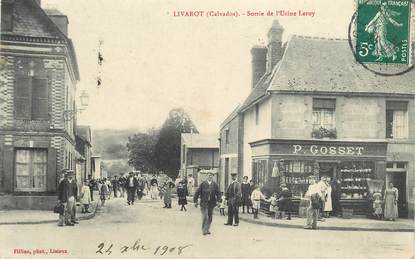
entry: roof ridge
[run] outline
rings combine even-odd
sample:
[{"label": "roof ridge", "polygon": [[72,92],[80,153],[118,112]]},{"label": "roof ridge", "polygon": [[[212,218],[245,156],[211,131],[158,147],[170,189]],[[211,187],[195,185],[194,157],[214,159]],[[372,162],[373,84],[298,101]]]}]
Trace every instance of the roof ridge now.
[{"label": "roof ridge", "polygon": [[337,41],[346,41],[349,39],[345,38],[341,38],[335,37],[337,38],[331,37],[313,36],[301,35],[297,34],[293,34],[292,33],[291,38],[298,38],[307,39],[320,40]]}]

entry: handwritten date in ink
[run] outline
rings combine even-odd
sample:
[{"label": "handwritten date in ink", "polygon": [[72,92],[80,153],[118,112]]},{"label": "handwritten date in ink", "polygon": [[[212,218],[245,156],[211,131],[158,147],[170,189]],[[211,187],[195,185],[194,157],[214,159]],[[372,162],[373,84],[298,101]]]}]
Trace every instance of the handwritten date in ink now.
[{"label": "handwritten date in ink", "polygon": [[114,251],[119,251],[120,254],[124,254],[128,252],[140,252],[147,253],[151,254],[155,256],[161,256],[171,254],[177,255],[181,255],[185,249],[192,246],[191,244],[180,246],[174,246],[160,245],[156,247],[152,247],[141,244],[141,238],[135,241],[133,245],[121,245],[117,248],[114,248],[114,244],[110,243],[106,244],[103,242],[99,243],[97,247],[96,254],[109,255]]}]

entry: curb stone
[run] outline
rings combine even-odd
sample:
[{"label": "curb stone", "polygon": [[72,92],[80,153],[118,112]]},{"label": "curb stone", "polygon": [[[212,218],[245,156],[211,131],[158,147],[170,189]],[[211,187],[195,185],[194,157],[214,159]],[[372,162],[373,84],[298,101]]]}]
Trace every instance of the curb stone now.
[{"label": "curb stone", "polygon": [[[347,227],[325,226],[317,226],[317,230],[340,231],[357,231],[378,232],[409,232],[413,233],[414,229],[397,229],[375,228],[367,228],[351,227]],[[240,221],[244,221],[249,223],[267,226],[276,227],[286,228],[299,229],[304,229],[304,225],[296,225],[286,224],[274,223],[258,221],[253,219],[241,218],[240,217]]]},{"label": "curb stone", "polygon": [[[55,220],[48,220],[32,221],[14,222],[8,222],[0,223],[0,225],[32,225],[39,224],[56,223],[57,221],[57,219],[53,219]],[[100,207],[97,202],[94,210],[91,214],[83,216],[78,217],[77,219],[81,221],[86,220],[93,219],[91,218],[95,217],[96,213],[99,209]]]},{"label": "curb stone", "polygon": [[[415,229],[411,228],[392,229],[388,228],[373,228],[351,227],[347,227],[325,226],[319,226],[318,225],[317,230],[334,231],[355,231],[378,232],[396,232],[409,233],[407,232],[413,233]],[[285,228],[298,229],[307,230],[305,229],[304,229],[304,225],[298,225],[286,224],[266,222],[261,221],[247,218],[240,217],[239,220],[253,224],[263,225],[264,226],[276,227]],[[215,208],[215,212],[216,211],[220,210],[216,207]],[[261,213],[265,218],[266,216],[267,215]],[[191,202],[187,201],[190,203],[193,203],[193,199]]]}]

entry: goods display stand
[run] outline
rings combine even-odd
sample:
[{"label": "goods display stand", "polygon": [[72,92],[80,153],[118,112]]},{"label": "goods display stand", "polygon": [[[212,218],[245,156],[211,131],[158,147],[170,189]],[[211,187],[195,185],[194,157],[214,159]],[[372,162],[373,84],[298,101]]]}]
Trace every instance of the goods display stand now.
[{"label": "goods display stand", "polygon": [[367,182],[374,178],[374,162],[343,162],[339,171],[339,174],[341,182],[341,198],[340,203],[341,207],[344,211],[345,217],[351,217],[350,214],[355,215],[368,215],[370,206],[369,201],[370,194]]}]

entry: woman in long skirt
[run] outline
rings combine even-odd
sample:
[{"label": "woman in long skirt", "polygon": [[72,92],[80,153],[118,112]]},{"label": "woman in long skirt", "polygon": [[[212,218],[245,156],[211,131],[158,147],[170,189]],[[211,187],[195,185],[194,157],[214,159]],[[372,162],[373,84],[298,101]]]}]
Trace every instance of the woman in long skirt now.
[{"label": "woman in long skirt", "polygon": [[183,211],[183,210],[186,211],[187,199],[188,194],[183,182],[179,182],[178,185],[177,189],[178,203],[181,208],[180,210]]},{"label": "woman in long skirt", "polygon": [[392,182],[390,182],[388,187],[385,189],[384,200],[385,207],[384,212],[384,217],[386,220],[390,220],[395,221],[398,216],[398,210],[397,206],[398,198],[398,189],[394,187]]}]

